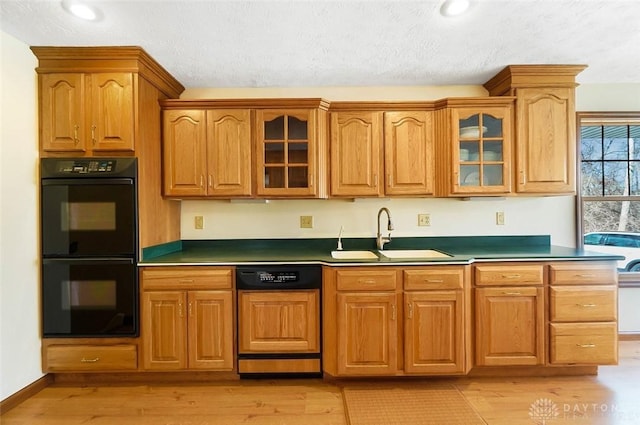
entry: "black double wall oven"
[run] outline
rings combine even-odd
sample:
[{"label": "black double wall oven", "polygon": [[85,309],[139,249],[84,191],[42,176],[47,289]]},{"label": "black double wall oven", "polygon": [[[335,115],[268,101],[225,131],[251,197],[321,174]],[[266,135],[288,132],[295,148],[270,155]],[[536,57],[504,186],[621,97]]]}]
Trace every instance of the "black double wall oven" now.
[{"label": "black double wall oven", "polygon": [[133,337],[139,334],[137,258],[138,252],[137,205],[137,162],[135,158],[122,157],[118,158],[43,158],[41,162],[42,323],[44,337]]}]

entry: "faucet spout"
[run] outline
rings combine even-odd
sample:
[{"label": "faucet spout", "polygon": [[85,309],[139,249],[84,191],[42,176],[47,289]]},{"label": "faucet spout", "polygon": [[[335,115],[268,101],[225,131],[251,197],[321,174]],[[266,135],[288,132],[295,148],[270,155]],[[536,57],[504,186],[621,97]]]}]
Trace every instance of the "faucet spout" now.
[{"label": "faucet spout", "polygon": [[[377,249],[382,250],[385,243],[391,242],[391,231],[394,230],[389,209],[383,206],[378,212],[377,219]],[[380,225],[380,219],[383,212],[387,214],[387,224],[388,236],[382,236]]]}]

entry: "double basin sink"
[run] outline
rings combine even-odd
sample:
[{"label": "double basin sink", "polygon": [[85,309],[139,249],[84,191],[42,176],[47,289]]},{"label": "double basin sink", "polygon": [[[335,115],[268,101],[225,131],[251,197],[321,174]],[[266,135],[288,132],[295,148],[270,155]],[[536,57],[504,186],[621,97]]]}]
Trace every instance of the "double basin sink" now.
[{"label": "double basin sink", "polygon": [[331,256],[336,259],[353,260],[359,260],[376,259],[382,256],[391,259],[423,259],[448,258],[452,256],[440,251],[429,249],[412,249],[408,250],[379,250],[375,251],[365,250],[348,250],[332,251]]}]

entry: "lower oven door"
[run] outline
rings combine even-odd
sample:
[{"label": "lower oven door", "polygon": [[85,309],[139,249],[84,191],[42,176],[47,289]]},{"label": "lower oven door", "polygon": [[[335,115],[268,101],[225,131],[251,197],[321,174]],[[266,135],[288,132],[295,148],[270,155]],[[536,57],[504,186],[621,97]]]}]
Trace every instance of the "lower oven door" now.
[{"label": "lower oven door", "polygon": [[138,336],[138,289],[137,268],[134,259],[44,259],[42,266],[42,289],[43,333],[44,337],[85,337]]}]

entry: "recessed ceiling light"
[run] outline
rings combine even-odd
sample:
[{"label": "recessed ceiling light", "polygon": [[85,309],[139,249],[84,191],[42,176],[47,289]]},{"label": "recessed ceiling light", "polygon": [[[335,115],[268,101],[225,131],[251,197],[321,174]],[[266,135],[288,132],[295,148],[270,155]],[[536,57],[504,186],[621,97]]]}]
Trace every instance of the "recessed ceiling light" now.
[{"label": "recessed ceiling light", "polygon": [[460,15],[467,11],[470,5],[470,0],[446,0],[441,4],[440,12],[443,16],[447,17],[451,17]]},{"label": "recessed ceiling light", "polygon": [[66,11],[75,16],[81,19],[91,21],[95,21],[99,19],[101,15],[99,10],[95,7],[91,5],[75,0],[62,0],[62,6]]}]

